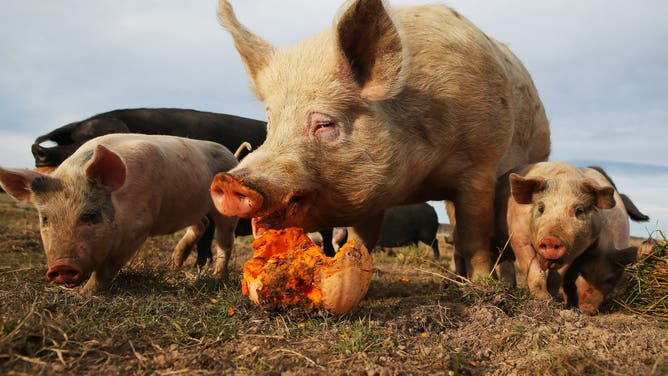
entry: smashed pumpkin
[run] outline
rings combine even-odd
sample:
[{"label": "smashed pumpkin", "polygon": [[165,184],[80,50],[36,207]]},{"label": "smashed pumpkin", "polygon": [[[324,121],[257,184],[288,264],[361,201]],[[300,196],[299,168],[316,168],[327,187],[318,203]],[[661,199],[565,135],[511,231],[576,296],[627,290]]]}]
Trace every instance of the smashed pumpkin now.
[{"label": "smashed pumpkin", "polygon": [[254,302],[269,310],[283,310],[291,308],[310,310],[321,308],[337,315],[342,315],[354,309],[365,295],[369,286],[373,268],[371,255],[363,244],[350,240],[339,250],[335,257],[327,257],[321,248],[315,244],[299,227],[280,230],[270,230],[250,244],[255,251],[252,258],[243,265],[242,292]]}]

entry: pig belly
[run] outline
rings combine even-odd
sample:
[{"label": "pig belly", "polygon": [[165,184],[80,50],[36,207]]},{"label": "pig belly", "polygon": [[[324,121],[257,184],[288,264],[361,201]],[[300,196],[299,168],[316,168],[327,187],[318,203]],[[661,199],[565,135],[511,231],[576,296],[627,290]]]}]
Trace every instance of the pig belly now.
[{"label": "pig belly", "polygon": [[[180,139],[166,136],[152,136],[160,141],[143,150],[143,158],[134,158],[128,162],[127,180],[131,182],[116,192],[116,200],[126,213],[128,219],[138,218],[148,224],[149,235],[169,234],[196,223],[213,208],[209,190],[210,183],[216,171],[224,171],[234,166],[236,161],[229,151],[220,145],[202,141]],[[141,134],[132,136],[140,138]]]},{"label": "pig belly", "polygon": [[174,233],[201,220],[201,218],[207,215],[211,209],[211,204],[206,202],[206,205],[190,206],[185,206],[181,208],[177,208],[173,210],[171,215],[163,215],[159,218],[157,220],[151,232],[151,235],[165,235]]},{"label": "pig belly", "polygon": [[[180,179],[174,179],[172,187],[177,189],[168,189],[164,194],[159,212],[154,221],[154,225],[150,235],[167,234],[172,233],[198,222],[212,210],[213,206],[208,189],[212,176],[208,171],[202,171],[196,182],[189,184],[190,188],[177,185]],[[193,176],[188,176],[189,180],[184,180],[192,182]]]}]

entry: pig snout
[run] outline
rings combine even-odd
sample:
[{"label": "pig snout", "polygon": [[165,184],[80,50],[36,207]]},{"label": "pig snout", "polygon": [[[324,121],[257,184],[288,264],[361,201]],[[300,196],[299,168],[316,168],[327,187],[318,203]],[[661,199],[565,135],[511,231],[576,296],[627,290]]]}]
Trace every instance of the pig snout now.
[{"label": "pig snout", "polygon": [[544,258],[553,260],[561,258],[565,255],[566,248],[561,240],[555,237],[545,237],[541,239],[538,245],[538,250]]},{"label": "pig snout", "polygon": [[257,191],[244,185],[238,178],[226,173],[220,173],[215,176],[210,189],[212,199],[217,210],[223,215],[247,218],[251,217],[258,213],[262,206],[264,201],[263,195]]},{"label": "pig snout", "polygon": [[73,287],[79,285],[85,279],[84,274],[80,269],[70,264],[66,263],[58,263],[58,264],[51,266],[48,270],[46,274],[47,279],[51,282],[58,284],[64,284],[68,287]]},{"label": "pig snout", "polygon": [[544,260],[544,267],[547,269],[554,269],[563,265],[563,259],[566,253],[567,248],[561,240],[552,236],[542,237],[537,246],[537,251]]}]

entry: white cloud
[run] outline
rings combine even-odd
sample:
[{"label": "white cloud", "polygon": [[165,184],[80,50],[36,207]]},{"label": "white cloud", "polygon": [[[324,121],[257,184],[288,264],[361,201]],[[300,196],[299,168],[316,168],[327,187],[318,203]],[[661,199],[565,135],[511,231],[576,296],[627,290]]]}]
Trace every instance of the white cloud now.
[{"label": "white cloud", "polygon": [[29,148],[33,141],[33,139],[23,134],[10,133],[0,130],[0,138],[2,141],[2,147],[0,147],[0,166],[7,168],[32,168],[34,165],[34,161]]},{"label": "white cloud", "polygon": [[614,109],[582,111],[572,114],[563,114],[551,119],[551,127],[553,143],[552,159],[568,160],[573,159],[603,159],[664,165],[668,165],[668,155],[666,151],[668,107],[663,108],[639,109],[616,108]]}]

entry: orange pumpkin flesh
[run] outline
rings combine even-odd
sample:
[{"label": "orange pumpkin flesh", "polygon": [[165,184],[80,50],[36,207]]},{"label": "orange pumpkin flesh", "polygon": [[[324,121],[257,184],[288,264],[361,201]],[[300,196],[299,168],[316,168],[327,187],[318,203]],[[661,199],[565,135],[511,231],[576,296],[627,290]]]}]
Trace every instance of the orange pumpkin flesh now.
[{"label": "orange pumpkin flesh", "polygon": [[322,308],[336,315],[342,315],[354,309],[367,292],[370,283],[372,271],[372,258],[363,244],[351,240],[342,247],[335,257],[327,257],[319,246],[313,243],[300,227],[280,230],[270,230],[251,244],[255,251],[253,257],[243,266],[242,292],[254,302],[270,310],[285,310],[291,308],[300,308],[308,311],[318,308]]},{"label": "orange pumpkin flesh", "polygon": [[54,166],[42,166],[40,167],[35,167],[34,170],[35,171],[43,173],[48,174],[52,173],[58,167]]}]

